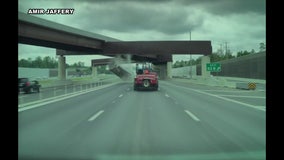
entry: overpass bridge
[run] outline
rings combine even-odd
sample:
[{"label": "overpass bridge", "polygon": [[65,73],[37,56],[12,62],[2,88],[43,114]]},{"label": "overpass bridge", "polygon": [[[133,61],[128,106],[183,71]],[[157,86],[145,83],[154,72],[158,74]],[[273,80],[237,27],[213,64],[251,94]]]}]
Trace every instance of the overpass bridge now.
[{"label": "overpass bridge", "polygon": [[[205,62],[210,61],[208,55],[212,53],[211,41],[123,41],[110,37],[81,30],[68,26],[25,14],[25,13],[18,12],[18,43],[47,47],[52,48],[56,48],[56,54],[59,55],[58,70],[60,80],[66,80],[65,60],[65,56],[72,55],[102,55],[114,57],[117,55],[123,55],[130,54],[133,61],[147,61],[152,63],[161,71],[159,72],[166,76],[159,76],[163,78],[171,77],[171,70],[172,54],[201,54],[205,57],[201,60]],[[92,63],[93,68],[95,71],[96,64]],[[208,73],[204,72],[204,75],[209,75]],[[120,73],[125,74],[125,71]],[[110,62],[105,62],[106,64]]]}]

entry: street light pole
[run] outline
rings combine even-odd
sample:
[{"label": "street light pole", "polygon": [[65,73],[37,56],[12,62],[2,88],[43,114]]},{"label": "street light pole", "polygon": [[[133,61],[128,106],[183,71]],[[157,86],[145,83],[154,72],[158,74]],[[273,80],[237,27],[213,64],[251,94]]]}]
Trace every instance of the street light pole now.
[{"label": "street light pole", "polygon": [[[190,79],[192,79],[192,54],[190,53]],[[191,29],[189,33],[189,38],[191,42]],[[190,52],[190,51],[189,51]]]}]

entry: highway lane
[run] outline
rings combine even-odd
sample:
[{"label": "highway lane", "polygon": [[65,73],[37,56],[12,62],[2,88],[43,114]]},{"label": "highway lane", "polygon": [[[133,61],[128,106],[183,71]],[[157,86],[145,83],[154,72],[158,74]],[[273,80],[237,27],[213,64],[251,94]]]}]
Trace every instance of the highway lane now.
[{"label": "highway lane", "polygon": [[[265,111],[253,107],[245,102],[215,97],[212,91],[219,90],[218,94],[223,95],[223,88],[194,85],[177,84],[172,82],[161,82],[159,91],[133,91],[132,83],[119,84],[82,95],[36,108],[19,112],[19,159],[40,159],[117,159],[185,159],[247,159],[252,158],[265,159],[265,118]],[[251,92],[253,97],[257,93]],[[233,92],[238,90],[229,90]]]}]

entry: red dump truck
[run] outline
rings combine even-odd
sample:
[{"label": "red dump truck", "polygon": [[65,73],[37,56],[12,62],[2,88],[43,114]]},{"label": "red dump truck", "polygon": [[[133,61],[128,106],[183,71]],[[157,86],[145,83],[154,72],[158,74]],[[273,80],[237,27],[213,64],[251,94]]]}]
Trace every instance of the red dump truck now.
[{"label": "red dump truck", "polygon": [[137,63],[136,66],[136,75],[134,79],[134,90],[153,90],[157,91],[158,89],[158,77],[157,73],[153,71],[152,64],[150,63],[145,63],[141,64]]}]

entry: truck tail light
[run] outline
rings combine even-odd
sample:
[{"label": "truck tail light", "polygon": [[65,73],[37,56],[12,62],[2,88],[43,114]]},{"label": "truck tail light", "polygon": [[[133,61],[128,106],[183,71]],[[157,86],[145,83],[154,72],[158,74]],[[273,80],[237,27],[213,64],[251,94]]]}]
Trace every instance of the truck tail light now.
[{"label": "truck tail light", "polygon": [[157,83],[157,79],[151,79],[151,83]]}]

